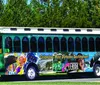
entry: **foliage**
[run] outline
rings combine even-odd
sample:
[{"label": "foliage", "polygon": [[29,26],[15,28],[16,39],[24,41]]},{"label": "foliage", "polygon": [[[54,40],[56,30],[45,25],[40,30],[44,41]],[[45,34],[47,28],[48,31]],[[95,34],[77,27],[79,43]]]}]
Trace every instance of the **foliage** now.
[{"label": "foliage", "polygon": [[7,3],[5,4],[4,5],[3,0],[0,0],[0,26],[11,26],[32,27],[70,27],[83,28],[90,27],[99,28],[100,26],[100,0],[31,0],[30,4],[26,3],[29,1],[27,0],[7,0]]}]

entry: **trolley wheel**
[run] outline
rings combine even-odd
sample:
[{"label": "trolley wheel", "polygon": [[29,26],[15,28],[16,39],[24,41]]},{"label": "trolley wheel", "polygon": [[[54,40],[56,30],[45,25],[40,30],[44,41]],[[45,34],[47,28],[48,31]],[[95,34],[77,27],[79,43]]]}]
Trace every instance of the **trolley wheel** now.
[{"label": "trolley wheel", "polygon": [[28,67],[28,68],[26,72],[26,78],[29,80],[34,80],[35,79],[37,75],[36,70],[33,66],[32,66]]},{"label": "trolley wheel", "polygon": [[96,77],[100,77],[100,64],[95,64],[93,69],[94,73],[94,74]]}]

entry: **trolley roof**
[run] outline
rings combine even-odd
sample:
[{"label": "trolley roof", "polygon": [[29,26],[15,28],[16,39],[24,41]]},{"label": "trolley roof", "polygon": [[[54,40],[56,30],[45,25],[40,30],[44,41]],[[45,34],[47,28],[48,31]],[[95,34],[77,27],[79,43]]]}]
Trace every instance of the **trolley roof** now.
[{"label": "trolley roof", "polygon": [[17,33],[22,34],[22,33],[27,34],[100,34],[100,28],[56,28],[42,27],[0,27],[0,33],[11,33],[9,34],[13,33]]}]

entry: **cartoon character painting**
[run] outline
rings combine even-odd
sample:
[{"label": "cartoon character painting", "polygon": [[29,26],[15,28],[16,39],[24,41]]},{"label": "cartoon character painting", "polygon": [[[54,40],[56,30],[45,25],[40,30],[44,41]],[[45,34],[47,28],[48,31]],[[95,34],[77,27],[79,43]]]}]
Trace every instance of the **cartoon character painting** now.
[{"label": "cartoon character painting", "polygon": [[64,72],[68,69],[65,69],[70,66],[70,63],[66,63],[62,68],[62,72]]},{"label": "cartoon character painting", "polygon": [[18,64],[15,70],[16,74],[24,74],[24,70],[23,67],[26,61],[26,57],[23,55],[24,56],[20,56],[17,62]]},{"label": "cartoon character painting", "polygon": [[12,64],[8,66],[6,73],[6,75],[11,75],[15,74],[13,64]]},{"label": "cartoon character painting", "polygon": [[15,54],[17,53],[12,54],[10,53],[11,54],[6,54],[5,59],[6,73],[4,74],[9,75],[17,74],[15,75],[19,74],[20,75],[24,74],[24,70],[27,68],[24,68],[25,65],[32,62],[37,63],[38,58],[35,54],[34,56],[34,53],[30,52],[28,53],[19,53]]},{"label": "cartoon character painting", "polygon": [[84,72],[85,62],[84,64],[84,59],[83,58],[79,58],[78,60],[77,58],[78,66],[78,72]]},{"label": "cartoon character painting", "polygon": [[4,74],[8,75],[19,74],[24,74],[24,70],[23,67],[27,60],[25,55],[24,54],[20,54],[22,55],[16,57],[13,55],[14,56],[10,55],[12,56],[7,55],[9,56],[5,58],[5,59],[6,65],[5,63],[7,70],[6,68],[6,73]]}]

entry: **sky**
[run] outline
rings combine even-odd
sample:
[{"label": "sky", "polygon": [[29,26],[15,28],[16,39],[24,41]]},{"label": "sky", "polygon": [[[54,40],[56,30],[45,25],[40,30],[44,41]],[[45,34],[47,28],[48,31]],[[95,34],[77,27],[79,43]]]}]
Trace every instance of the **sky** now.
[{"label": "sky", "polygon": [[5,0],[3,0],[4,4],[6,4],[8,2]]},{"label": "sky", "polygon": [[[4,4],[8,3],[7,2],[7,0],[3,0]],[[28,4],[29,4],[31,0],[28,0]]]}]

